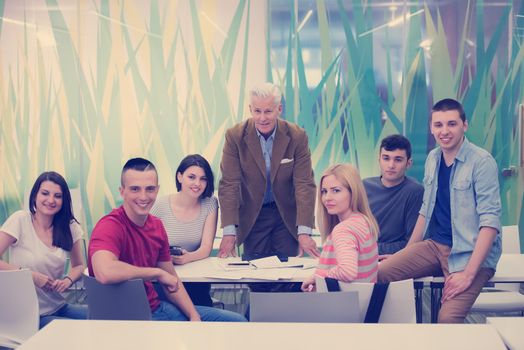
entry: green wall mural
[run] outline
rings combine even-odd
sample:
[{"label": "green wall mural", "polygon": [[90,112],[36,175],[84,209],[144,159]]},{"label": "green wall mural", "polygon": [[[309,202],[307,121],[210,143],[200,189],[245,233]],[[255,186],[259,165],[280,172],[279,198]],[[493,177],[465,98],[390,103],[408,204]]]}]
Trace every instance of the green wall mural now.
[{"label": "green wall mural", "polygon": [[[281,71],[269,68],[268,77],[279,82],[286,91],[289,115],[297,115],[296,120],[309,131],[316,172],[337,161],[346,161],[357,164],[363,177],[378,174],[377,157],[380,140],[389,133],[405,134],[413,143],[415,165],[410,173],[421,181],[425,157],[434,145],[433,137],[428,134],[429,111],[433,103],[445,97],[455,98],[463,102],[469,122],[468,138],[493,154],[501,171],[500,181],[503,206],[502,224],[524,223],[523,200],[524,181],[521,157],[522,109],[524,86],[522,81],[524,50],[522,46],[524,35],[524,9],[520,2],[466,1],[460,2],[422,1],[417,5],[410,4],[400,8],[390,6],[384,1],[365,2],[321,1],[300,3],[274,1],[277,15],[288,29],[287,42],[280,48],[286,50],[285,63],[280,63]],[[311,56],[312,46],[317,50],[322,74],[313,85],[308,80],[309,67],[304,61],[304,52]],[[269,65],[274,63],[270,58],[278,43],[278,39],[267,47]],[[310,12],[317,14],[308,24],[303,25]],[[337,31],[344,34],[337,39]]]},{"label": "green wall mural", "polygon": [[392,8],[383,1],[250,1],[246,0],[210,1],[73,1],[37,0],[21,2],[0,0],[0,221],[22,206],[24,195],[40,172],[50,169],[63,173],[71,186],[81,188],[88,230],[106,211],[120,203],[118,191],[120,167],[129,156],[146,156],[158,164],[162,193],[174,192],[173,173],[180,159],[188,153],[203,153],[218,174],[225,129],[246,117],[246,90],[256,81],[267,79],[278,83],[285,93],[285,116],[307,129],[316,175],[332,162],[351,162],[358,166],[364,178],[378,173],[377,146],[384,135],[402,132],[413,142],[415,165],[410,174],[421,180],[425,156],[434,144],[428,132],[429,108],[435,100],[450,96],[463,101],[470,122],[469,139],[493,153],[501,170],[516,165],[516,176],[500,176],[504,224],[524,223],[523,205],[524,183],[521,160],[521,143],[524,64],[524,7],[518,2],[465,1],[461,2],[421,1]]}]

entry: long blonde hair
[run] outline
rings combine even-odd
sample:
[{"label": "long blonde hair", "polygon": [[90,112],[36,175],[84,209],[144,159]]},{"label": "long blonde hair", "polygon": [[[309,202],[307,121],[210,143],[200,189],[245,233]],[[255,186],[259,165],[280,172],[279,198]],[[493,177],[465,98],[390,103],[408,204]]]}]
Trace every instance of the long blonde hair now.
[{"label": "long blonde hair", "polygon": [[377,222],[370,209],[366,192],[358,171],[354,166],[346,163],[339,163],[331,166],[325,170],[321,177],[317,192],[317,216],[318,226],[323,242],[333,229],[339,222],[338,216],[329,214],[323,204],[321,196],[322,184],[323,179],[327,176],[332,175],[348,189],[351,193],[350,208],[353,212],[358,212],[364,216],[370,227],[373,236],[375,240],[378,238],[379,230]]}]

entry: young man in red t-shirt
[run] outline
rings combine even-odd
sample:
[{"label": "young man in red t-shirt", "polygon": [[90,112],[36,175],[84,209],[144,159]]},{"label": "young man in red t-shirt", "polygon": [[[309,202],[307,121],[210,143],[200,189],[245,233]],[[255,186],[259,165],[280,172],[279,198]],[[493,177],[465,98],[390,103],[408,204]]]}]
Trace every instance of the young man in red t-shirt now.
[{"label": "young man in red t-shirt", "polygon": [[[154,165],[148,160],[141,158],[133,158],[126,163],[122,171],[120,193],[123,199],[123,206],[113,210],[96,224],[90,239],[88,259],[89,273],[103,284],[116,283],[135,278],[143,279],[154,320],[229,321],[246,321],[242,316],[232,312],[201,306],[194,306],[176,273],[170,257],[168,238],[160,219],[148,214],[158,194],[158,176]],[[152,284],[151,280],[157,280],[162,286],[168,300],[160,300]]]}]

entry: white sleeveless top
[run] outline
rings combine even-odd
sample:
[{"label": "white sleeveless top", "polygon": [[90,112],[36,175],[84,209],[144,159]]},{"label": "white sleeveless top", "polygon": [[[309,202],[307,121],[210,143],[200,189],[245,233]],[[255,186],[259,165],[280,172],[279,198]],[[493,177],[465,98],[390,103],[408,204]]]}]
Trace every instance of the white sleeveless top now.
[{"label": "white sleeveless top", "polygon": [[218,202],[216,196],[200,199],[200,212],[197,218],[189,222],[180,221],[175,216],[171,207],[169,199],[169,195],[157,199],[150,213],[160,218],[166,230],[170,245],[178,245],[190,252],[196,250],[200,247],[202,239],[204,225],[208,215],[218,208]]}]

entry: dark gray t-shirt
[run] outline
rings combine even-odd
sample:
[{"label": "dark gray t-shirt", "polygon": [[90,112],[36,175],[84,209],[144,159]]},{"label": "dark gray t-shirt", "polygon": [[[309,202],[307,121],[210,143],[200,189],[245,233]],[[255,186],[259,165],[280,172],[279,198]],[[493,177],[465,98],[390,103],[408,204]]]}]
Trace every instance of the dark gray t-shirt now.
[{"label": "dark gray t-shirt", "polygon": [[380,233],[378,238],[379,254],[391,254],[401,249],[407,244],[416,222],[422,204],[424,188],[415,179],[408,177],[401,183],[393,187],[387,187],[383,185],[379,177],[365,178],[363,182],[368,196],[370,207],[379,225]]}]

